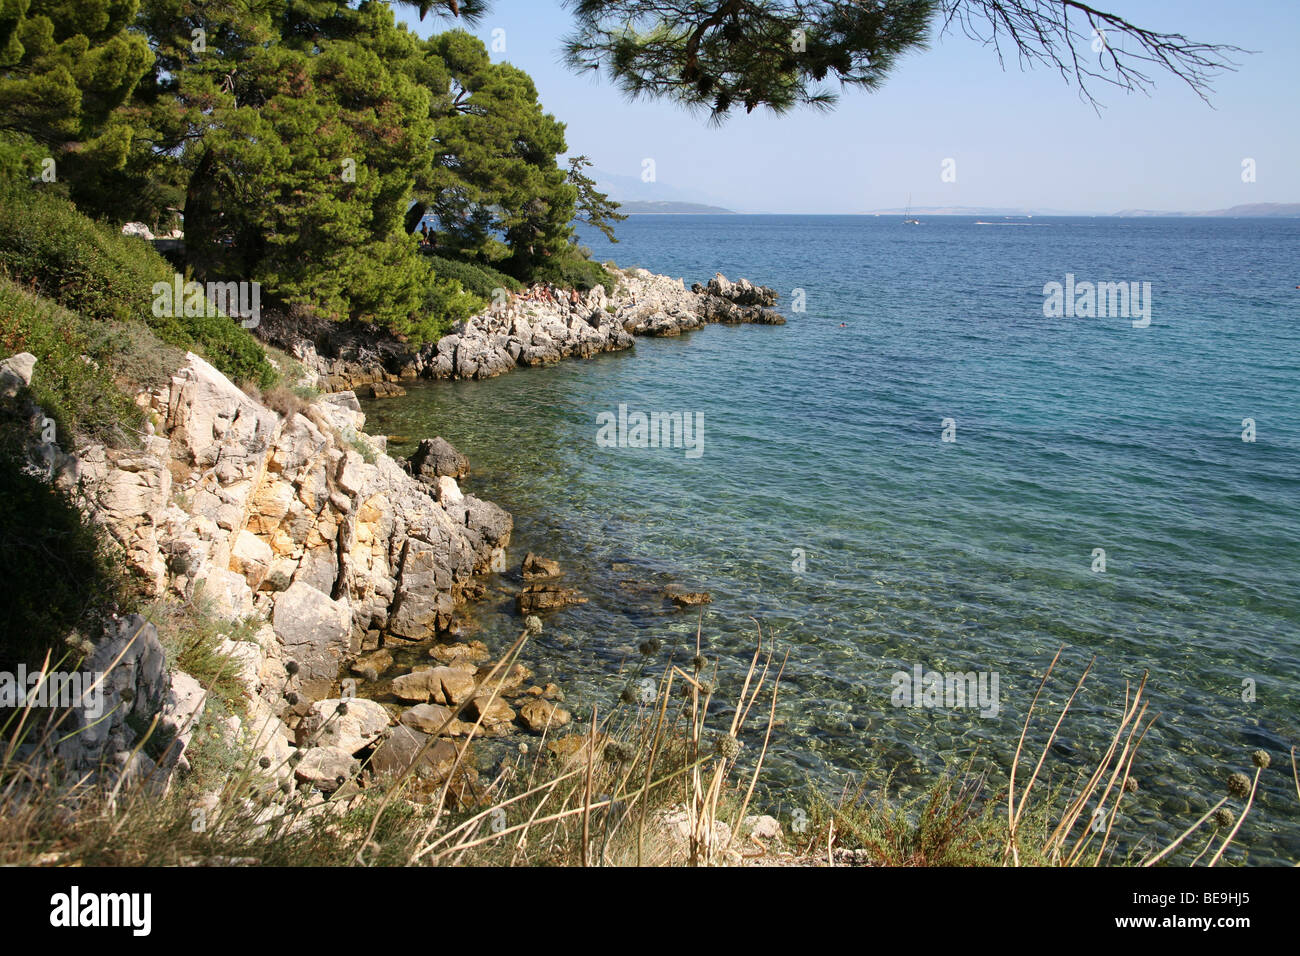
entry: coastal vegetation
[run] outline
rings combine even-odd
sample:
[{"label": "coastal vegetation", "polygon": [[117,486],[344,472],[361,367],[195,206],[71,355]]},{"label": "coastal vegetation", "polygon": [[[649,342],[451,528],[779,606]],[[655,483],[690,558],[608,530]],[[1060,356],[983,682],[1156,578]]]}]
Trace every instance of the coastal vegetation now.
[{"label": "coastal vegetation", "polygon": [[[504,653],[456,672],[472,693],[452,693],[452,673],[414,709],[432,723],[417,733],[371,700],[329,696],[347,671],[377,685],[379,633],[401,627],[413,644],[451,633],[451,606],[482,592],[473,580],[503,560],[511,520],[498,507],[463,494],[456,482],[469,469],[429,471],[386,455],[382,442],[359,432],[356,398],[322,395],[301,354],[275,349],[230,315],[155,309],[154,285],[183,280],[258,283],[269,309],[291,324],[350,329],[400,345],[412,356],[500,299],[536,305],[539,336],[516,313],[483,324],[435,352],[449,373],[469,377],[627,346],[633,334],[676,335],[714,321],[777,324],[775,291],[719,277],[696,289],[596,264],[575,239],[575,221],[610,234],[622,215],[586,174],[583,156],[564,161],[564,125],[544,110],[528,75],[506,63],[493,63],[481,41],[456,29],[422,40],[396,22],[389,4],[287,0],[223,8],[220,20],[192,0],[34,0],[0,10],[0,358],[29,353],[33,365],[5,369],[0,413],[0,670],[104,666],[120,760],[100,776],[62,762],[70,738],[94,736],[69,708],[0,707],[0,863],[53,865],[1088,865],[1236,861],[1229,854],[1268,757],[1255,757],[1255,781],[1234,770],[1227,795],[1173,845],[1097,826],[1093,808],[1132,793],[1135,757],[1150,720],[1138,687],[1086,772],[1068,778],[1042,771],[1058,727],[1028,733],[1007,788],[992,788],[973,759],[900,804],[884,789],[854,785],[834,794],[823,783],[798,796],[801,815],[770,816],[762,783],[784,661],[764,635],[738,686],[720,688],[701,629],[691,658],[641,666],[654,691],[642,696],[632,684],[607,709],[572,718],[547,686],[507,680],[540,622]],[[607,65],[631,93],[667,94],[720,116],[739,106],[778,109],[829,101],[812,87],[829,75],[868,88],[921,40],[940,5],[926,1],[885,4],[883,16],[865,19],[860,5],[812,4],[829,37],[810,31],[807,61],[767,55],[790,38],[790,12],[781,4],[689,4],[695,28],[627,36],[609,25],[650,10],[637,3],[576,3],[575,64]],[[327,693],[308,692],[303,663],[283,653],[284,635],[313,624],[334,626]],[[184,226],[168,260],[146,240],[121,232],[128,219],[165,234]],[[416,4],[472,19],[482,3]],[[383,729],[359,732],[363,702],[379,708]],[[473,747],[494,748],[495,769],[477,769]],[[303,766],[328,750],[339,772]],[[621,280],[642,293],[614,300]],[[966,6],[1031,11],[1028,4]]]},{"label": "coastal vegetation", "polygon": [[[574,241],[575,217],[601,225],[618,213],[575,164],[563,168],[564,125],[542,109],[530,77],[508,63],[493,63],[480,40],[455,29],[423,41],[396,22],[389,4],[300,0],[218,12],[180,0],[102,1],[73,6],[34,0],[0,21],[0,173],[15,192],[62,194],[87,218],[145,223],[154,233],[185,225],[179,265],[195,281],[256,281],[272,304],[330,318],[374,323],[418,346],[483,306],[502,283],[553,281],[584,289],[608,280]],[[56,272],[44,277],[58,301],[93,318],[148,307],[143,288],[171,269],[146,250],[114,246],[45,201],[11,199],[5,203],[14,218],[29,209],[57,228],[51,242],[66,240],[74,261],[51,264],[68,269],[83,255],[126,267],[119,281],[101,290]],[[41,238],[31,222],[4,252],[0,266],[17,279],[51,265],[36,262]],[[423,220],[432,225],[433,261],[413,234]],[[169,328],[159,338],[172,342],[180,333]],[[238,353],[234,341],[214,347]]]}]

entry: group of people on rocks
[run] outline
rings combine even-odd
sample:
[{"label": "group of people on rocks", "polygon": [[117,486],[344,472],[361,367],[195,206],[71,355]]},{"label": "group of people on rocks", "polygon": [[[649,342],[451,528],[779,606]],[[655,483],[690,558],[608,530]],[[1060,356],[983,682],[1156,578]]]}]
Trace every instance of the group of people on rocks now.
[{"label": "group of people on rocks", "polygon": [[[548,285],[537,284],[516,296],[523,301],[538,302],[550,305],[559,305],[559,296],[566,294],[561,290],[556,289]],[[567,294],[570,304],[576,306],[581,300],[581,296],[577,289],[570,289]]]}]

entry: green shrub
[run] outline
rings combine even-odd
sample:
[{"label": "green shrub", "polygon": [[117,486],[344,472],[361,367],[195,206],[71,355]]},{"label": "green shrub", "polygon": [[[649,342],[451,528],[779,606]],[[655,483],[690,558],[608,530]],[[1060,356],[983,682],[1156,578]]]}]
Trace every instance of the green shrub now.
[{"label": "green shrub", "polygon": [[[130,339],[122,336],[87,336],[82,320],[52,302],[34,296],[0,276],[0,358],[30,351],[38,360],[32,377],[31,398],[56,422],[58,442],[67,450],[72,450],[74,435],[115,445],[131,441],[134,430],[143,425],[143,414],[131,397],[116,384],[112,370]],[[4,436],[21,443],[23,423],[12,423],[17,433]]]},{"label": "green shrub", "polygon": [[436,341],[456,323],[482,310],[487,304],[485,300],[463,289],[459,281],[454,279],[436,278],[425,288],[423,312],[394,330],[405,336],[409,345],[417,347],[424,343]]},{"label": "green shrub", "polygon": [[607,293],[612,295],[616,287],[617,277],[611,274],[604,266],[583,256],[579,248],[570,246],[568,252],[553,257],[539,264],[533,276],[534,281],[554,284],[563,288],[577,289],[585,292],[599,285],[604,287]]},{"label": "green shrub", "polygon": [[523,285],[518,280],[487,265],[443,257],[434,255],[429,258],[435,272],[440,278],[457,280],[465,290],[489,302],[494,299],[494,290],[500,287],[512,292],[522,291]]},{"label": "green shrub", "polygon": [[124,235],[77,212],[71,203],[36,189],[10,191],[0,206],[0,269],[23,285],[87,319],[109,322],[143,322],[165,343],[199,353],[234,381],[269,386],[276,378],[257,340],[235,320],[221,315],[192,317],[154,316],[152,287],[158,282],[173,282],[174,270],[145,240]]},{"label": "green shrub", "polygon": [[198,586],[189,600],[183,601],[170,596],[157,599],[142,609],[143,616],[156,626],[170,666],[183,671],[199,681],[214,701],[220,701],[227,710],[242,717],[247,715],[247,707],[234,658],[218,650],[224,640],[255,642],[259,623],[253,618],[235,622],[224,619],[214,610],[212,602]]}]

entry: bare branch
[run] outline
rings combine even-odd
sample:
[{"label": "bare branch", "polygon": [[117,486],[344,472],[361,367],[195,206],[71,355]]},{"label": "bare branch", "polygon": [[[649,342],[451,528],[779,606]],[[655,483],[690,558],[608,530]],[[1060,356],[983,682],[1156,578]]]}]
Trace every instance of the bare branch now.
[{"label": "bare branch", "polygon": [[[1155,84],[1151,73],[1159,69],[1180,78],[1208,105],[1213,81],[1220,73],[1238,68],[1233,56],[1251,52],[1235,46],[1192,41],[1180,33],[1167,33],[1141,27],[1119,15],[1094,8],[1080,0],[943,0],[943,32],[953,29],[993,49],[1005,67],[1003,43],[1012,46],[1022,67],[1040,64],[1055,70],[1078,87],[1081,97],[1095,108],[1100,106],[1089,85],[1097,81],[1131,92],[1149,93]],[[1130,49],[1124,49],[1124,40],[1132,41]]]}]

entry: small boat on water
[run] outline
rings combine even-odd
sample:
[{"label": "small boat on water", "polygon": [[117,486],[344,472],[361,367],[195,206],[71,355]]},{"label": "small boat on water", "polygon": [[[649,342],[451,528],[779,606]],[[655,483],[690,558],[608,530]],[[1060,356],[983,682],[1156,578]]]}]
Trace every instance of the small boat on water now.
[{"label": "small boat on water", "polygon": [[920,220],[912,217],[910,209],[911,203],[911,195],[909,194],[907,205],[905,212],[905,217],[902,224],[918,225],[921,224]]}]

